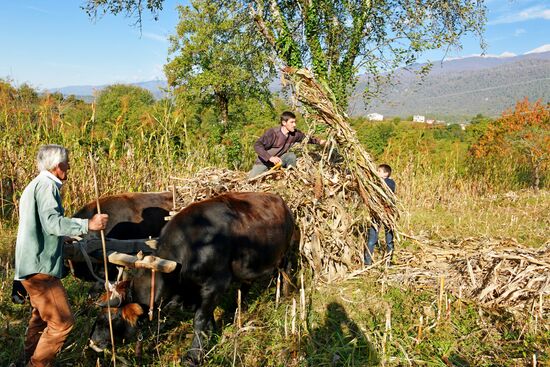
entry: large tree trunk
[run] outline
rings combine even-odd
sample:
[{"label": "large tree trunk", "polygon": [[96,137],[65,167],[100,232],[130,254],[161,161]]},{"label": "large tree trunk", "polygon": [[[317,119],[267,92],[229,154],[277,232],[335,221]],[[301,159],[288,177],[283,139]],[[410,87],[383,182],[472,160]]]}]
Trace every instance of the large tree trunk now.
[{"label": "large tree trunk", "polygon": [[216,92],[215,96],[218,107],[220,111],[221,119],[220,123],[221,123],[224,128],[227,127],[229,116],[228,110],[229,108],[229,101],[227,95],[223,92]]}]

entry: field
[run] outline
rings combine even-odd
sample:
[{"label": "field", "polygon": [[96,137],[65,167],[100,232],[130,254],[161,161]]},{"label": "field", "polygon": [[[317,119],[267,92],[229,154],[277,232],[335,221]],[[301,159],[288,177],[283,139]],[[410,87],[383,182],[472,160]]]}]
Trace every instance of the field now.
[{"label": "field", "polygon": [[[256,286],[238,327],[231,307],[237,291],[233,289],[217,312],[217,331],[210,345],[205,366],[530,366],[550,364],[550,325],[547,312],[549,300],[548,288],[537,297],[524,301],[528,308],[484,304],[473,297],[461,296],[451,279],[443,278],[422,264],[422,255],[469,246],[522,249],[542,252],[550,246],[550,196],[547,179],[537,188],[531,188],[531,176],[517,163],[480,175],[468,165],[468,150],[479,139],[479,131],[473,128],[464,132],[449,128],[425,128],[403,121],[373,125],[359,120],[353,122],[360,140],[379,162],[392,164],[402,214],[400,220],[401,240],[397,245],[393,265],[361,269],[344,279],[327,283],[303,267],[303,299],[299,291],[276,304],[274,284]],[[105,195],[129,191],[160,191],[172,184],[171,176],[192,178],[199,169],[206,167],[247,170],[254,157],[252,144],[262,130],[273,124],[272,113],[263,113],[250,105],[240,111],[243,122],[220,132],[207,111],[200,112],[177,109],[161,103],[151,106],[136,120],[125,120],[122,114],[100,121],[93,120],[90,105],[43,98],[25,106],[2,99],[0,165],[2,197],[0,229],[0,333],[3,346],[0,351],[0,366],[19,360],[23,347],[23,338],[30,307],[11,304],[10,298],[17,220],[16,204],[23,188],[34,176],[34,158],[38,147],[46,142],[66,145],[71,151],[71,172],[63,190],[65,207],[69,215],[94,197],[88,153],[92,153],[96,161],[100,192]],[[130,341],[117,347],[117,365],[176,366],[190,344],[192,332],[192,314],[186,311],[168,313],[159,309],[155,321],[145,324],[142,342]],[[85,345],[98,309],[88,294],[89,284],[69,276],[64,281],[78,322],[58,358],[59,365],[85,366],[110,365],[110,354],[98,355]],[[403,282],[402,274],[423,272],[420,279]],[[279,100],[275,106],[282,111],[286,106]],[[316,134],[328,134],[323,128],[316,128]],[[451,257],[440,264],[451,263],[459,258]],[[549,262],[547,250],[541,261]]]}]

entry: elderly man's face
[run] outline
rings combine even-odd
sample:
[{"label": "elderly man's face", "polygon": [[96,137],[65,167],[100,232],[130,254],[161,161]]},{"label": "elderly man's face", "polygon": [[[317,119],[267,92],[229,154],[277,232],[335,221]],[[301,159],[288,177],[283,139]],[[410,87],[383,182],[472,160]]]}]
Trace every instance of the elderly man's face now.
[{"label": "elderly man's face", "polygon": [[53,174],[62,181],[66,180],[67,178],[69,168],[70,170],[70,165],[68,161],[67,162],[63,162],[57,165],[55,169],[54,170]]}]

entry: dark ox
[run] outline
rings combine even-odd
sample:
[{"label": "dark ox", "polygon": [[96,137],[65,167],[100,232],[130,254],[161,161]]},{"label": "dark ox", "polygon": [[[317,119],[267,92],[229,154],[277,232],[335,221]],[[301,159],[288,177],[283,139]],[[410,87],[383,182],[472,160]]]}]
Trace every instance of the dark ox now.
[{"label": "dark ox", "polygon": [[[105,231],[106,237],[123,240],[140,239],[159,236],[162,228],[167,223],[164,217],[168,216],[173,204],[172,193],[168,192],[155,192],[151,193],[127,193],[103,197],[99,200],[102,213],[109,214],[109,222]],[[24,303],[27,293],[20,281],[14,281],[12,289],[12,301],[19,304]],[[87,204],[75,213],[73,217],[90,219],[97,211],[97,205],[95,201]],[[84,263],[73,263],[75,276],[81,279],[90,281],[95,280]],[[102,273],[102,265],[95,265],[94,272]],[[100,232],[91,232],[83,238],[97,236]],[[117,271],[112,271],[108,274],[115,276]]]},{"label": "dark ox", "polygon": [[[232,281],[246,284],[262,276],[272,274],[282,264],[295,237],[295,225],[292,214],[280,196],[266,193],[229,193],[213,198],[192,204],[173,217],[164,228],[158,241],[158,249],[155,256],[178,262],[176,270],[169,274],[156,273],[154,299],[156,304],[192,298],[196,304],[194,319],[194,335],[191,348],[188,354],[188,360],[192,365],[201,364],[204,344],[214,326],[213,312]],[[149,304],[151,287],[151,276],[149,271],[140,269],[130,284],[119,285],[118,291],[127,296],[109,300],[114,307],[112,320],[117,340],[131,334],[137,318]],[[90,343],[96,350],[106,348],[110,341],[107,313],[102,312],[97,320]]]}]

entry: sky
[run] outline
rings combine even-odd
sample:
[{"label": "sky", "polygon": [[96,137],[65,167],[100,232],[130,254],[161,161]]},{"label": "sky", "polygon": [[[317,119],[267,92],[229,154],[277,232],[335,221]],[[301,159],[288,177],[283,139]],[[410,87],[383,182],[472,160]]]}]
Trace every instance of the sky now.
[{"label": "sky", "polygon": [[[154,21],[149,13],[144,16],[142,31],[133,25],[134,21],[123,16],[106,15],[95,21],[91,20],[81,8],[84,0],[0,0],[0,79],[7,79],[16,85],[26,83],[39,90],[77,85],[100,85],[118,83],[130,83],[160,79],[164,79],[163,66],[167,62],[169,48],[168,35],[173,34],[178,20],[177,5],[186,4],[187,0],[166,0],[158,21]],[[495,56],[520,55],[542,47],[550,52],[550,2],[546,0],[487,0],[488,22],[485,33],[485,38],[488,46],[485,54]],[[479,40],[471,36],[463,38],[463,49],[451,50],[446,54],[446,58],[463,57],[480,54]],[[440,61],[445,53],[442,49],[425,53],[421,61]]]}]

